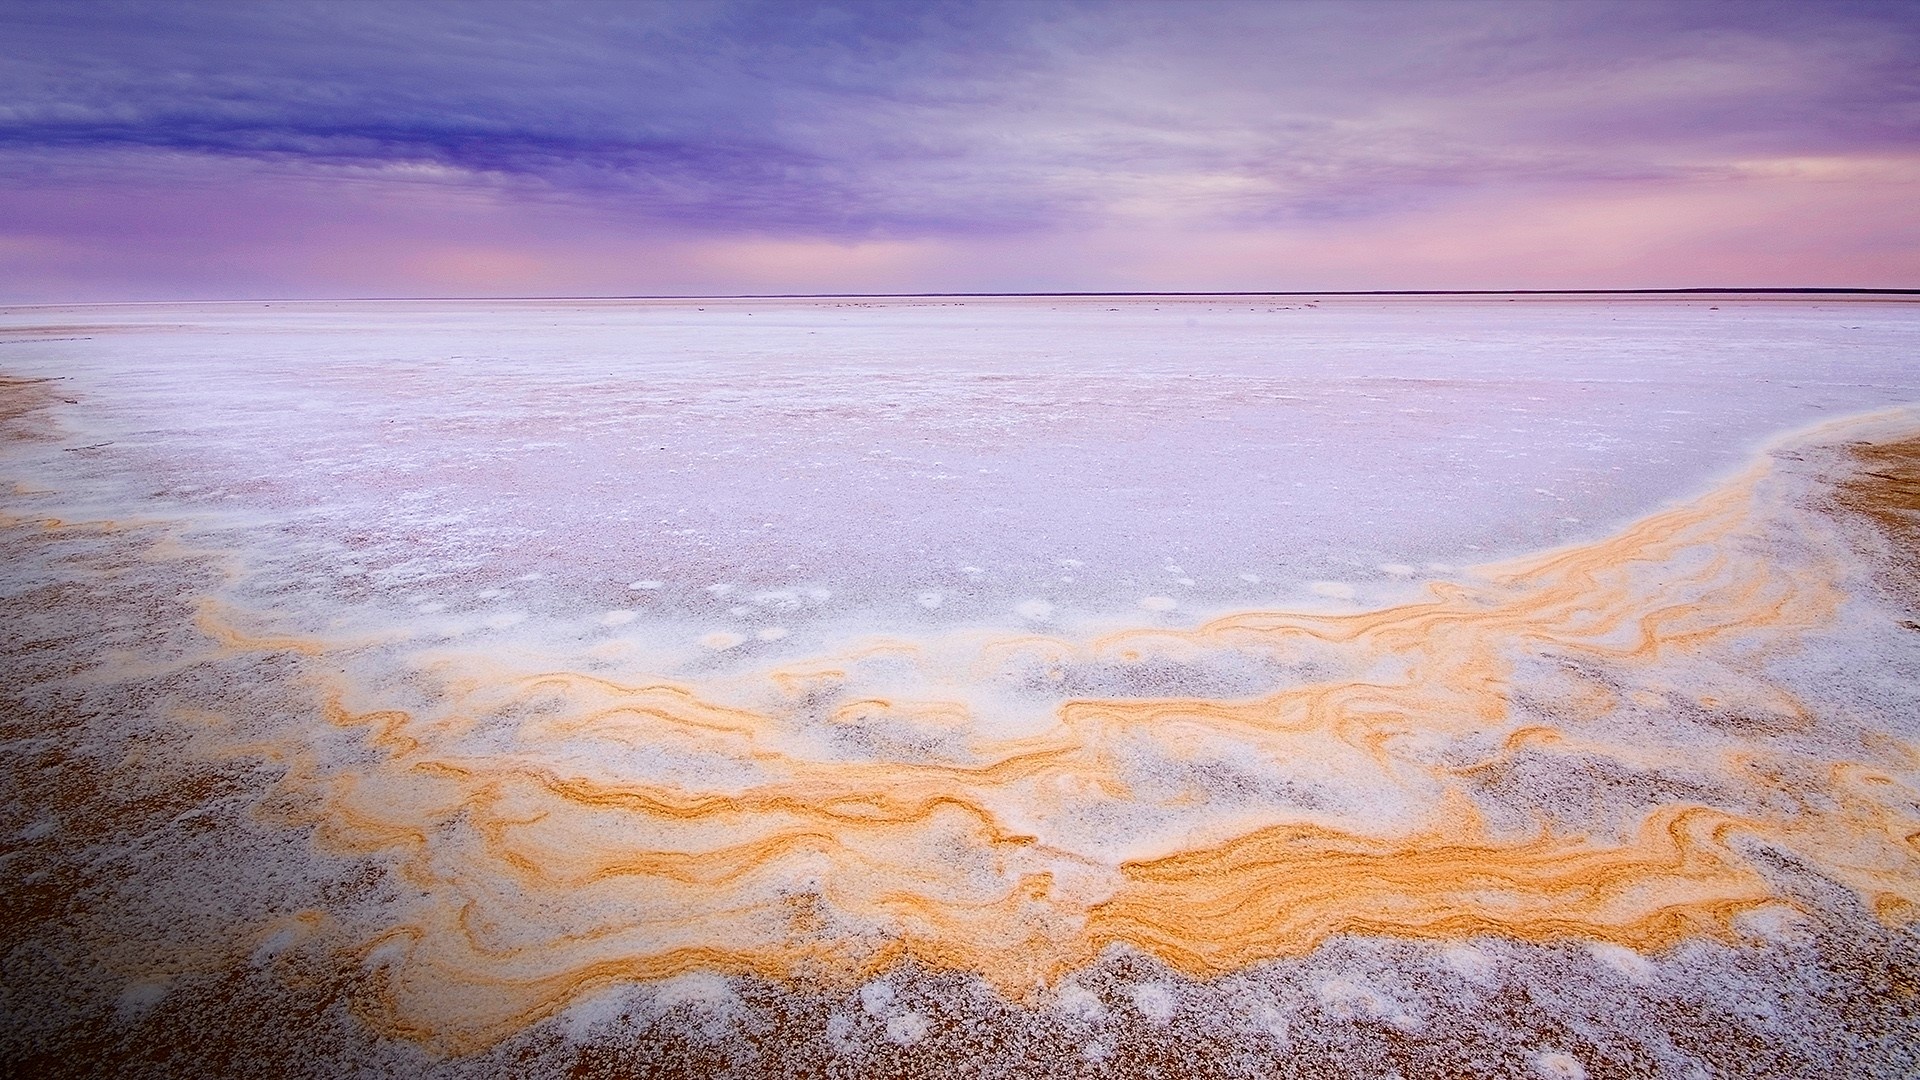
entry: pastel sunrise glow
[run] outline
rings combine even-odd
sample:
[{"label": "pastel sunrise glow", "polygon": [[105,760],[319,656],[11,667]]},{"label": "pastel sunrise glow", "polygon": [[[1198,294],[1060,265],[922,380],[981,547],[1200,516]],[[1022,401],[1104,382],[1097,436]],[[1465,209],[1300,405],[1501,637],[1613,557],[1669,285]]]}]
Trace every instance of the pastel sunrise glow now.
[{"label": "pastel sunrise glow", "polygon": [[1920,8],[1904,3],[1194,3],[408,3],[12,3],[0,17],[0,299],[37,300],[335,296],[1699,287],[1908,287],[1920,282]]}]

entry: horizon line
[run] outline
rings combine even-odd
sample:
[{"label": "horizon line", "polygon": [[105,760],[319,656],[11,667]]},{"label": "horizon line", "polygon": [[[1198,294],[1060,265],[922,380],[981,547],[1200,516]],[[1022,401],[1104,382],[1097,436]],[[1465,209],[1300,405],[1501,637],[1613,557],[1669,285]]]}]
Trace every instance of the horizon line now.
[{"label": "horizon line", "polygon": [[635,294],[563,294],[495,296],[448,295],[291,297],[204,299],[0,302],[3,308],[74,307],[161,304],[187,304],[536,301],[913,299],[1236,297],[1495,296],[1705,295],[1709,294],[1824,295],[1920,295],[1920,288],[1846,287],[1689,287],[1673,288],[1274,290],[1171,291],[1059,291],[1003,292]]}]

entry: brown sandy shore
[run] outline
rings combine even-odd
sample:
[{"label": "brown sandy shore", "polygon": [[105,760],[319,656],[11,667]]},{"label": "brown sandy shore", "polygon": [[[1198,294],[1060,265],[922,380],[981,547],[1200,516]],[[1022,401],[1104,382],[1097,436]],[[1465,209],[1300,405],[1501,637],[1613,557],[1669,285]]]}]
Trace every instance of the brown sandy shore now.
[{"label": "brown sandy shore", "polygon": [[[1598,915],[1537,924],[1443,917],[1413,934],[1340,898],[1374,882],[1386,907],[1412,877],[1459,873],[1460,851],[1354,852],[1299,864],[1297,836],[1193,854],[1236,867],[1207,875],[1229,890],[1109,906],[1106,916],[1133,927],[1070,976],[1081,995],[1044,1009],[992,989],[995,972],[942,962],[940,950],[897,951],[879,994],[826,965],[754,969],[725,961],[726,984],[681,980],[673,992],[560,1016],[544,1006],[503,1034],[451,1041],[394,1005],[386,974],[327,932],[348,910],[376,909],[396,886],[381,862],[315,843],[316,813],[285,780],[302,765],[279,746],[248,756],[208,756],[197,748],[213,717],[292,712],[327,717],[328,658],[290,641],[238,648],[210,639],[203,596],[228,573],[218,553],[183,549],[161,524],[38,517],[17,491],[0,518],[8,617],[0,626],[1,859],[1,1057],[14,1075],[341,1075],[360,1068],[391,1075],[1051,1075],[1180,1076],[1683,1075],[1690,1060],[1739,1076],[1901,1075],[1920,1065],[1920,950],[1900,888],[1864,889],[1773,852],[1754,855],[1754,881],[1791,917],[1789,932],[1753,935],[1737,918],[1760,903],[1661,909],[1615,934]],[[1804,451],[1827,479],[1819,506],[1877,575],[1882,603],[1920,621],[1920,437]],[[1209,940],[1221,960],[1188,963],[1179,920],[1200,894],[1226,919],[1244,891],[1273,886],[1274,876],[1323,881],[1337,915],[1307,949],[1244,950],[1269,919]],[[0,378],[0,445],[50,445],[57,383]],[[795,926],[830,936],[833,914],[797,904]],[[175,973],[164,982],[128,974],[133,953]],[[1181,868],[1169,861],[1141,878],[1173,882]],[[888,1026],[917,1016],[910,1040]],[[1887,871],[1911,887],[1912,863]],[[1898,838],[1920,855],[1920,831]],[[207,884],[241,866],[230,886]]]},{"label": "brown sandy shore", "polygon": [[1860,444],[1849,448],[1858,470],[1835,486],[1835,504],[1842,512],[1859,517],[1883,538],[1893,565],[1881,577],[1882,584],[1912,609],[1920,613],[1920,437],[1876,444]]},{"label": "brown sandy shore", "polygon": [[41,413],[58,400],[55,391],[59,381],[52,379],[28,379],[0,376],[0,437],[13,442],[47,438],[52,433],[41,420]]}]

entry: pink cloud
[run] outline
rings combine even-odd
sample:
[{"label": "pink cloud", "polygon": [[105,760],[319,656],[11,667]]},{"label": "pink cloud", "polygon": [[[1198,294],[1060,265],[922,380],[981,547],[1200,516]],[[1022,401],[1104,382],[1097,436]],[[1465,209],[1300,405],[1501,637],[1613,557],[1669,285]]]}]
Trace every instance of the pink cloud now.
[{"label": "pink cloud", "polygon": [[0,195],[0,294],[15,300],[361,295],[593,295],[785,292],[1137,291],[1677,287],[1724,285],[1912,287],[1920,281],[1920,155],[1761,159],[1695,178],[1443,189],[1421,204],[1359,218],[1248,224],[1153,220],[997,234],[852,240],[766,233],[699,233],[576,202],[517,198],[479,188],[377,176],[294,177],[246,166],[140,179],[95,177],[82,184],[22,186]]}]

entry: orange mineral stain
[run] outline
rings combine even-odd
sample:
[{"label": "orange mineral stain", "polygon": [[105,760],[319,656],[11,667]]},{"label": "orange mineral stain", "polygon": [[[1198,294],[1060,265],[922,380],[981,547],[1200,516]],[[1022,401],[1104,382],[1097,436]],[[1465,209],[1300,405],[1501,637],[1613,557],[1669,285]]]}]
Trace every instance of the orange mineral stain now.
[{"label": "orange mineral stain", "polygon": [[[1240,611],[1180,628],[1136,628],[1081,641],[1026,633],[864,639],[810,658],[669,677],[641,670],[581,671],[528,652],[409,644],[401,634],[326,635],[205,595],[175,604],[197,647],[170,661],[184,679],[217,658],[273,685],[269,709],[226,682],[199,687],[183,754],[206,766],[267,762],[279,773],[253,815],[267,826],[307,830],[320,854],[363,863],[377,901],[277,914],[217,945],[104,959],[140,979],[217,966],[264,940],[321,941],[353,965],[353,1008],[380,1030],[456,1054],[484,1048],[606,986],[706,971],[845,988],[901,962],[976,974],[1008,998],[1031,1003],[1117,946],[1201,979],[1312,951],[1338,935],[1589,943],[1654,953],[1695,937],[1736,939],[1741,916],[1794,903],[1761,853],[1770,851],[1846,888],[1888,926],[1920,916],[1920,748],[1775,673],[1864,590],[1855,540],[1765,461],[1708,494],[1597,539],[1431,583],[1421,598],[1368,611]],[[1829,499],[1880,544],[1911,559],[1917,439],[1859,447]],[[1239,696],[1128,693],[1127,672],[1157,664],[1170,671],[1235,670],[1262,687]],[[132,777],[149,763],[137,757],[112,767]],[[20,518],[11,529],[72,529]],[[73,676],[111,684],[113,670]]]},{"label": "orange mineral stain", "polygon": [[[1772,502],[1769,470],[1759,466],[1715,492],[1590,543],[1496,566],[1407,604],[1347,615],[1257,611],[1078,643],[1034,636],[962,643],[972,657],[938,660],[953,645],[873,643],[766,673],[762,689],[551,671],[517,674],[496,661],[442,657],[443,695],[425,712],[330,705],[327,720],[365,730],[369,756],[347,768],[293,767],[282,785],[330,849],[385,858],[413,892],[361,946],[382,974],[361,1009],[385,1028],[454,1052],[480,1048],[600,986],[702,970],[849,983],[899,960],[977,973],[1010,997],[1024,1000],[1118,945],[1204,978],[1313,949],[1335,934],[1594,942],[1658,952],[1692,936],[1732,938],[1741,913],[1789,902],[1751,857],[1755,844],[1783,851],[1854,889],[1881,920],[1904,923],[1920,908],[1920,821],[1913,749],[1890,739],[1817,770],[1772,740],[1818,723],[1798,697],[1769,683],[1763,664],[1831,621],[1844,599],[1836,549],[1813,542],[1772,558],[1769,537],[1801,512]],[[1060,697],[1045,722],[1000,738],[940,670],[988,681],[1172,656],[1187,662],[1311,656],[1324,674],[1243,699]],[[1511,778],[1525,770],[1620,777],[1621,792],[1573,810],[1513,792]],[[861,691],[863,660],[922,663],[923,693]],[[206,623],[223,647],[325,654],[326,647]],[[335,702],[371,695],[342,683]]]}]

